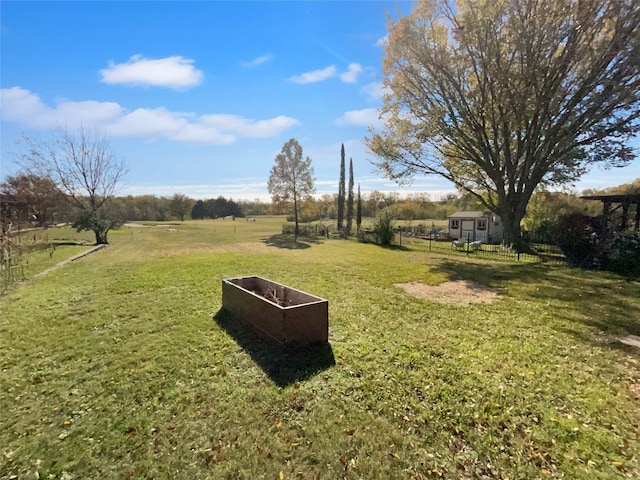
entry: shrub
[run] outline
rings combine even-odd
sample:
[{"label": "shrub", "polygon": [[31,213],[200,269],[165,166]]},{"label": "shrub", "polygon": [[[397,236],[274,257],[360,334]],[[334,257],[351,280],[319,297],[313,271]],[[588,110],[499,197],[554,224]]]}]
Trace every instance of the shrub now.
[{"label": "shrub", "polygon": [[567,263],[572,266],[583,268],[595,268],[597,265],[597,234],[592,218],[582,214],[570,214],[561,218],[556,227],[554,234],[556,243],[560,248],[565,256]]},{"label": "shrub", "polygon": [[389,208],[385,208],[378,213],[374,221],[374,231],[377,237],[377,243],[380,245],[387,246],[391,244],[394,236],[393,228],[394,224],[394,217],[392,212]]},{"label": "shrub", "polygon": [[613,241],[607,254],[606,262],[604,266],[605,269],[619,274],[631,277],[640,278],[640,232],[630,232],[626,233],[615,234]]},{"label": "shrub", "polygon": [[603,222],[606,220],[602,217],[591,217],[580,214],[570,214],[561,219],[558,223],[555,232],[556,243],[561,249],[569,265],[582,268],[608,270],[625,276],[640,277],[640,232],[615,232],[604,228]]}]

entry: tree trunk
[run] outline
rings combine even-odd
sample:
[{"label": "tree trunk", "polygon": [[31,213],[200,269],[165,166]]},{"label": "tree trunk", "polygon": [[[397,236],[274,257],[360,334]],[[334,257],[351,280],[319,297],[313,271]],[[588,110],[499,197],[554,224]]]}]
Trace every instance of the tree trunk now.
[{"label": "tree trunk", "polygon": [[96,241],[96,245],[108,244],[107,235],[108,231],[103,231],[102,229],[98,228],[94,228],[94,232]]},{"label": "tree trunk", "polygon": [[521,222],[527,210],[518,205],[507,205],[500,214],[503,227],[503,242],[518,252],[522,252],[527,251],[528,247],[522,237]]},{"label": "tree trunk", "polygon": [[294,235],[295,241],[297,241],[299,229],[298,228],[298,213],[297,200],[294,194],[294,222],[295,220]]}]

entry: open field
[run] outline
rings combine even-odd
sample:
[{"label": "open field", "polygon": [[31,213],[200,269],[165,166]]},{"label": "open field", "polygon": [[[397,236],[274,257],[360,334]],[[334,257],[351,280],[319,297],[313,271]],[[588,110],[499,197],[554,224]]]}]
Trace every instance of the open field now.
[{"label": "open field", "polygon": [[[110,233],[111,246],[21,285],[0,300],[0,478],[100,479],[161,478],[318,479],[431,478],[554,478],[581,479],[640,478],[640,349],[619,343],[620,336],[640,335],[640,284],[610,274],[542,264],[520,264],[430,253],[411,244],[391,250],[351,241],[292,239],[280,235],[282,218],[256,220],[210,221],[128,227]],[[221,311],[221,278],[257,274],[330,300],[330,344],[301,351],[288,350],[258,338]],[[491,293],[478,302],[464,295],[466,286]],[[59,240],[75,238],[71,229],[59,229]],[[414,295],[414,286],[427,296]]]}]

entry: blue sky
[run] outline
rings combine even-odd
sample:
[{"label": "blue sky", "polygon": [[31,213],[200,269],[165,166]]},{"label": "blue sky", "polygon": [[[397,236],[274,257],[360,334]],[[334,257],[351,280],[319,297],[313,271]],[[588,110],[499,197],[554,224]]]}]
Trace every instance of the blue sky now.
[{"label": "blue sky", "polygon": [[[412,3],[392,1],[260,2],[182,1],[38,2],[0,1],[2,117],[0,128],[2,155],[0,178],[16,169],[7,159],[22,131],[34,137],[45,135],[57,125],[98,127],[110,136],[113,148],[124,160],[129,171],[121,194],[170,195],[179,191],[195,198],[225,197],[269,200],[266,185],[273,159],[287,140],[295,137],[312,160],[318,193],[337,193],[341,142],[354,163],[355,180],[363,190],[397,191],[402,195],[426,191],[435,199],[454,190],[451,184],[437,177],[417,178],[411,186],[399,187],[376,173],[362,142],[369,126],[377,126],[383,50],[380,41],[385,34],[386,14],[408,13]],[[627,167],[608,171],[595,170],[576,185],[576,189],[609,187],[640,177],[640,160]]]}]

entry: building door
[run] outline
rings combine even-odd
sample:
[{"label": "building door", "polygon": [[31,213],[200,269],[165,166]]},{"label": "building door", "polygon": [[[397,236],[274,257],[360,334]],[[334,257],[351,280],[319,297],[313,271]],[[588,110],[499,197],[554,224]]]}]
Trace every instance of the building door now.
[{"label": "building door", "polygon": [[475,241],[474,228],[474,220],[461,220],[461,240],[465,241],[469,240],[470,241]]}]

